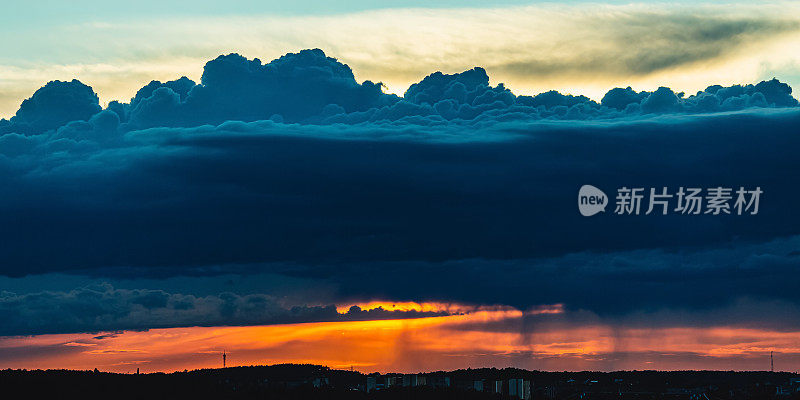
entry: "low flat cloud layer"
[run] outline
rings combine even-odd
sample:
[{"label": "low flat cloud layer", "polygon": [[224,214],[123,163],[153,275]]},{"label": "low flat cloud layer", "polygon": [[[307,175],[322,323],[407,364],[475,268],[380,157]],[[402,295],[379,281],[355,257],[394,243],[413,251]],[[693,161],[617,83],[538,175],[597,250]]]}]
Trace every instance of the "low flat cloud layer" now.
[{"label": "low flat cloud layer", "polygon": [[19,295],[9,292],[0,292],[0,316],[5,322],[0,331],[0,336],[80,332],[96,332],[126,330],[143,330],[165,327],[283,324],[302,322],[323,322],[415,318],[448,315],[444,312],[401,311],[378,308],[363,311],[356,305],[344,313],[338,312],[335,305],[315,306],[285,306],[272,296],[261,294],[240,295],[229,292],[208,296],[200,296],[169,293],[162,290],[142,289],[117,289],[107,283],[74,289],[68,292],[46,291]]},{"label": "low flat cloud layer", "polygon": [[[717,323],[756,324],[773,321],[768,313],[736,310],[768,310],[777,303],[792,317],[797,306],[797,196],[800,110],[789,86],[775,79],[743,85],[711,85],[696,93],[678,93],[664,86],[648,92],[623,87],[610,90],[599,101],[552,91],[535,96],[518,96],[501,84],[493,85],[483,67],[454,74],[432,73],[399,96],[385,93],[380,83],[358,82],[350,68],[318,50],[303,50],[266,63],[231,53],[208,62],[199,84],[185,77],[143,86],[130,101],[101,107],[95,90],[79,81],[52,81],[32,95],[10,120],[0,120],[0,209],[0,274],[11,277],[55,273],[89,276],[101,285],[48,291],[7,290],[0,295],[0,312],[8,323],[0,335],[91,331],[201,325],[256,324],[343,319],[320,298],[294,299],[291,305],[268,293],[200,293],[146,289],[114,289],[101,279],[274,274],[334,288],[331,298],[354,300],[387,299],[509,305],[524,310],[544,304],[561,304],[571,313],[634,323],[637,318],[657,318],[662,324],[703,324],[704,316],[724,309]],[[583,184],[595,185],[613,197],[619,187],[760,187],[763,193],[758,215],[613,215],[613,206],[589,219],[577,212],[576,194]]]}]

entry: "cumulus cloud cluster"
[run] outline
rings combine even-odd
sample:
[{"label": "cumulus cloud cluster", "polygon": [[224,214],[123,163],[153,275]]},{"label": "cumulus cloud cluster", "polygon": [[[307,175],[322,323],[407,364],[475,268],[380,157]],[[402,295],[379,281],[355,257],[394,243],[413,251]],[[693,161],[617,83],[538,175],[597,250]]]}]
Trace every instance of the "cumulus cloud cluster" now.
[{"label": "cumulus cloud cluster", "polygon": [[[380,83],[357,83],[350,68],[316,50],[307,50],[265,64],[232,54],[209,61],[199,85],[186,78],[147,84],[127,103],[113,102],[102,110],[92,89],[78,82],[51,82],[28,99],[13,118],[0,122],[0,210],[0,275],[15,276],[63,271],[103,276],[123,268],[166,276],[216,274],[234,267],[242,273],[269,272],[334,284],[342,297],[456,301],[479,304],[510,304],[520,308],[555,303],[604,315],[632,313],[661,306],[694,309],[733,303],[742,296],[800,304],[790,287],[798,279],[794,240],[747,256],[718,249],[800,235],[800,214],[796,213],[800,112],[789,86],[776,80],[741,86],[712,86],[691,96],[664,88],[644,93],[628,88],[611,89],[600,101],[551,91],[534,96],[517,96],[500,84],[492,86],[485,70],[476,68],[457,74],[434,73],[410,87],[403,97],[383,93]],[[2,314],[13,332],[137,329],[156,326],[317,320],[332,310],[311,308],[296,315],[270,298],[138,292],[102,288],[50,294],[4,294]],[[587,220],[576,211],[575,195],[582,184],[592,184],[613,194],[618,187],[760,187],[764,193],[758,216],[722,215],[615,216],[608,212]],[[57,304],[65,304],[64,321],[45,326]],[[752,277],[782,275],[780,291],[770,291],[768,282]],[[85,306],[88,314],[73,312],[85,297],[101,305]],[[691,250],[697,265],[673,254]],[[685,277],[694,276],[701,285],[686,285]]]},{"label": "cumulus cloud cluster", "polygon": [[[162,83],[155,80],[139,90],[129,103],[111,102],[102,116],[97,96],[91,88],[75,80],[71,82],[52,81],[24,102],[14,117],[0,124],[0,132],[28,135],[59,131],[56,137],[90,138],[96,134],[101,141],[118,129],[126,131],[155,127],[189,127],[209,124],[218,125],[226,121],[245,121],[272,120],[278,122],[312,124],[332,124],[393,123],[423,125],[463,124],[472,125],[504,121],[613,119],[633,116],[672,113],[706,113],[754,108],[795,107],[797,103],[789,86],[774,79],[753,85],[713,86],[690,96],[662,87],[652,92],[637,92],[629,87],[612,89],[598,103],[584,96],[567,95],[552,91],[533,96],[516,96],[502,84],[491,86],[486,71],[479,67],[457,74],[434,73],[409,88],[402,98],[382,91],[382,84],[368,81],[359,84],[348,66],[316,49],[291,53],[265,64],[258,59],[250,60],[236,54],[218,57],[206,64],[200,85],[185,77]],[[73,121],[89,122],[66,126]]]}]

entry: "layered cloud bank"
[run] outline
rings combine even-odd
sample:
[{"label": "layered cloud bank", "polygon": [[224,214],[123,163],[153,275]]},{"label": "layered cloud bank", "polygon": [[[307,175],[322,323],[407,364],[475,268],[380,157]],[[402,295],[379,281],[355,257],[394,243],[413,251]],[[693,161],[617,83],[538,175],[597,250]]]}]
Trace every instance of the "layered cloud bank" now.
[{"label": "layered cloud bank", "polygon": [[68,292],[44,292],[18,295],[8,292],[0,292],[0,314],[5,322],[0,329],[0,336],[93,331],[142,330],[165,327],[283,324],[302,322],[322,322],[419,318],[447,315],[444,311],[391,310],[378,307],[366,311],[355,305],[340,313],[334,305],[285,307],[274,297],[262,294],[240,295],[228,292],[212,296],[199,296],[170,293],[160,290],[136,289],[117,289],[107,284],[79,288]]},{"label": "layered cloud bank", "polygon": [[[799,215],[796,211],[800,110],[789,86],[774,79],[749,85],[714,86],[690,95],[662,88],[646,93],[627,88],[612,89],[599,101],[552,91],[533,96],[517,96],[501,84],[491,85],[485,69],[476,68],[457,74],[432,73],[400,96],[384,93],[380,83],[358,83],[349,67],[317,50],[306,50],[265,63],[235,55],[220,56],[206,65],[200,85],[186,78],[147,84],[128,103],[112,102],[103,110],[93,89],[78,81],[51,82],[28,98],[10,120],[0,121],[0,182],[5,194],[0,200],[0,274],[12,277],[56,273],[81,274],[92,278],[216,276],[222,274],[285,276],[332,288],[332,299],[388,299],[510,305],[522,310],[544,304],[562,304],[577,315],[634,321],[637,316],[657,316],[662,323],[760,324],[775,321],[774,305],[780,303],[784,321],[796,320]],[[111,288],[103,285],[47,291],[7,290],[0,295],[0,314],[7,323],[2,335],[227,324],[250,324],[370,318],[357,312],[345,318],[329,306],[331,299],[309,297],[289,306],[272,295],[200,293]],[[613,198],[618,187],[760,187],[764,192],[759,215],[612,215],[613,204],[606,213],[584,219],[576,209],[576,193],[583,183],[603,188]]]},{"label": "layered cloud bank", "polygon": [[410,86],[403,97],[383,93],[381,84],[368,81],[358,84],[350,68],[317,49],[288,54],[267,64],[234,54],[219,57],[207,63],[199,85],[185,77],[164,83],[155,81],[140,89],[129,103],[112,102],[101,116],[98,97],[91,88],[77,81],[68,82],[52,81],[24,101],[14,117],[4,122],[0,132],[33,135],[54,130],[57,136],[69,139],[84,139],[89,131],[110,130],[104,139],[118,132],[154,127],[190,127],[208,124],[218,125],[226,121],[244,121],[272,120],[276,122],[311,124],[383,124],[446,125],[455,123],[473,125],[505,121],[613,119],[638,115],[678,113],[704,113],[773,107],[793,107],[797,105],[789,86],[774,79],[753,85],[709,86],[703,91],[687,96],[664,87],[652,92],[637,92],[629,87],[609,90],[599,104],[584,96],[566,95],[552,91],[533,96],[516,96],[502,84],[491,86],[485,70],[479,67],[457,74],[448,75],[437,72]]}]

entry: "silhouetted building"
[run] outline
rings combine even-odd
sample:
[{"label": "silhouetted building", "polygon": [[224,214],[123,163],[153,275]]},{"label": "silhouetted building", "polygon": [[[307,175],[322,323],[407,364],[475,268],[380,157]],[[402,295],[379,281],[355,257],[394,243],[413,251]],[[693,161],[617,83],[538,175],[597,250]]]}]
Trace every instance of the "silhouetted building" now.
[{"label": "silhouetted building", "polygon": [[[400,374],[376,374],[366,375],[353,371],[334,370],[320,366],[287,364],[274,366],[242,367],[176,372],[168,374],[120,374],[85,371],[48,371],[0,370],[0,385],[32,393],[28,398],[151,398],[153,393],[165,393],[165,397],[183,397],[195,399],[242,398],[284,398],[289,399],[322,398],[337,400],[403,399],[430,400],[441,398],[480,400],[580,399],[611,400],[703,400],[714,399],[737,400],[800,400],[800,375],[783,372],[672,371],[668,372],[649,371],[587,372],[553,372],[485,369],[444,372],[404,376]],[[385,387],[401,385],[404,377],[410,387],[382,392]],[[87,396],[86,387],[101,390]],[[446,386],[449,380],[453,384],[445,390],[433,389]]]},{"label": "silhouetted building", "polygon": [[403,387],[414,387],[421,386],[425,385],[426,380],[424,376],[417,375],[413,374],[407,374],[403,376]]},{"label": "silhouetted building", "polygon": [[510,379],[508,382],[508,393],[509,397],[516,399],[527,400],[531,398],[531,388],[530,381],[529,381],[520,378],[516,379]]},{"label": "silhouetted building", "polygon": [[318,388],[322,387],[330,385],[329,384],[329,379],[326,377],[315,377],[312,382],[313,387]]},{"label": "silhouetted building", "polygon": [[501,380],[495,380],[492,389],[492,393],[501,394],[503,393],[503,384]]},{"label": "silhouetted building", "polygon": [[428,378],[427,383],[431,386],[435,388],[445,388],[451,386],[451,381],[450,377],[446,376],[432,376]]}]

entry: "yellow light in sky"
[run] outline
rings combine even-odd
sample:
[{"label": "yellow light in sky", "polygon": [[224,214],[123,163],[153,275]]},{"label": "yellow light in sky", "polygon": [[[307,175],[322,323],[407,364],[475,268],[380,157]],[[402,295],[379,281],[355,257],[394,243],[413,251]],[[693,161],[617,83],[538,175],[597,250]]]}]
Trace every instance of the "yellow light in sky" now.
[{"label": "yellow light in sky", "polygon": [[[338,368],[356,367],[359,371],[427,371],[489,366],[551,370],[618,369],[758,369],[764,354],[774,350],[784,358],[800,358],[800,332],[730,327],[673,327],[648,329],[550,318],[562,316],[561,306],[544,306],[528,312],[511,309],[475,310],[454,315],[411,319],[330,322],[240,327],[200,327],[157,329],[142,332],[130,331],[102,335],[92,334],[66,334],[0,338],[0,368],[41,368],[100,369],[106,371],[131,372],[138,368],[144,371],[170,371],[187,369],[220,367],[222,350],[228,353],[228,366],[285,363],[313,363]],[[407,304],[403,307],[417,307],[417,304]]]},{"label": "yellow light in sky", "polygon": [[[151,79],[170,80],[184,75],[199,81],[204,63],[219,55],[235,52],[264,62],[306,48],[318,48],[352,67],[357,79],[386,83],[388,92],[402,95],[409,85],[436,71],[456,73],[478,66],[485,67],[493,84],[504,83],[517,94],[533,94],[552,89],[571,94],[584,94],[598,101],[609,88],[631,86],[638,90],[653,90],[662,85],[690,94],[711,84],[752,83],[775,76],[799,87],[800,6],[795,2],[775,2],[768,4],[679,4],[637,3],[613,5],[544,3],[527,6],[441,9],[399,8],[320,16],[276,16],[165,17],[96,24],[49,26],[50,45],[61,51],[34,57],[48,61],[0,62],[0,116],[12,116],[22,100],[49,80],[78,78],[98,91],[102,104],[114,99],[126,102]],[[69,54],[60,58],[54,54]]]}]

